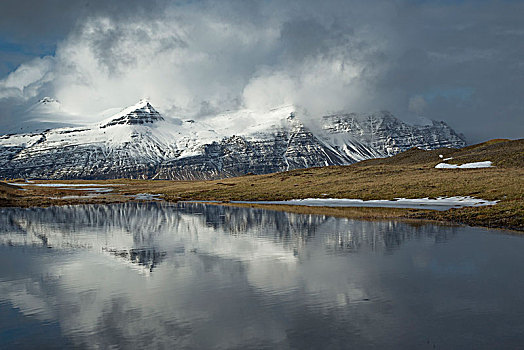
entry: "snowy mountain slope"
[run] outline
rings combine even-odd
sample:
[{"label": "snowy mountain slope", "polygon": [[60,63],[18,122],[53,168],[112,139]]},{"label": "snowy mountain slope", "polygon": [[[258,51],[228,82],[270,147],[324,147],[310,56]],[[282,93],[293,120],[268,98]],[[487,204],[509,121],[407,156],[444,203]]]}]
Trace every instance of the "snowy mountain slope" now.
[{"label": "snowy mountain slope", "polygon": [[202,121],[184,120],[163,117],[146,101],[141,101],[136,105],[129,107],[99,123],[82,127],[53,129],[31,134],[16,134],[0,136],[0,178],[24,177],[29,178],[110,178],[120,177],[169,179],[206,179],[233,176],[249,173],[264,173],[316,166],[348,164],[365,159],[388,156],[415,146],[427,149],[442,147],[461,147],[465,143],[448,125],[435,121],[432,126],[416,127],[403,123],[388,113],[374,114],[365,116],[352,114],[323,117],[322,127],[315,130],[306,127],[295,114],[294,106],[285,106],[262,113],[245,110],[211,116]]},{"label": "snowy mountain slope", "polygon": [[323,127],[329,134],[349,136],[360,140],[366,145],[372,148],[384,156],[390,156],[413,147],[417,147],[423,149],[432,149],[442,147],[460,147],[465,145],[463,137],[454,132],[446,123],[439,121],[432,121],[431,125],[416,126],[405,123],[396,118],[390,112],[384,111],[383,112],[368,114],[347,114],[327,116],[323,117]]},{"label": "snowy mountain slope", "polygon": [[[143,101],[132,107],[129,115],[118,114],[110,121],[105,121],[99,124],[78,128],[66,128],[54,129],[31,135],[11,135],[0,138],[2,166],[2,173],[7,170],[14,174],[19,174],[23,176],[53,178],[77,178],[81,177],[94,178],[101,174],[109,176],[126,176],[130,173],[148,176],[151,166],[171,157],[175,157],[180,153],[172,142],[172,132],[154,124],[164,120],[161,116],[150,112],[154,111],[147,102]],[[4,153],[8,153],[8,161],[6,165]],[[143,114],[139,115],[140,110]]]},{"label": "snowy mountain slope", "polygon": [[7,133],[34,133],[45,130],[55,128],[71,127],[79,125],[78,120],[75,120],[75,116],[63,111],[60,103],[58,100],[48,97],[44,97],[26,109],[18,111],[23,116],[22,121],[7,129]]}]

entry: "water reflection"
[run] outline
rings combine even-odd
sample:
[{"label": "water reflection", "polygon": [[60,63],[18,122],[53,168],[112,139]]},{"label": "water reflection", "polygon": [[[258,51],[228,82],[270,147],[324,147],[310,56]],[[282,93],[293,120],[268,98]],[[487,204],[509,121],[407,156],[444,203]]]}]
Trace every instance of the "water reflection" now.
[{"label": "water reflection", "polygon": [[454,229],[442,230],[430,225],[410,225],[394,221],[381,221],[377,222],[359,221],[315,215],[298,215],[275,211],[247,210],[243,208],[187,203],[176,205],[164,203],[126,203],[117,205],[83,205],[43,208],[22,209],[18,208],[0,209],[0,244],[42,246],[52,248],[80,248],[114,250],[161,247],[173,248],[173,237],[177,242],[192,243],[196,246],[211,238],[205,235],[212,233],[214,239],[227,239],[223,237],[215,237],[214,233],[220,232],[239,238],[245,237],[261,239],[272,247],[279,246],[279,250],[297,250],[321,229],[325,245],[335,249],[355,250],[360,249],[394,249],[407,240],[429,235],[437,240],[446,240],[453,235]]},{"label": "water reflection", "polygon": [[[0,309],[20,313],[17,317],[37,321],[42,329],[51,324],[58,326],[60,337],[51,331],[32,338],[0,336],[0,344],[33,346],[53,338],[57,347],[67,343],[77,347],[106,348],[115,345],[125,348],[161,347],[216,348],[282,348],[413,347],[491,345],[498,335],[486,331],[486,321],[513,322],[511,327],[500,331],[517,338],[523,322],[514,311],[524,309],[524,299],[517,291],[524,286],[524,279],[514,270],[524,259],[520,253],[524,242],[520,237],[502,236],[468,228],[413,225],[392,221],[376,222],[356,221],[329,217],[198,204],[129,203],[114,205],[93,205],[24,209],[1,209],[0,214],[0,262],[4,267],[0,274]],[[472,325],[471,331],[478,339],[459,340],[464,321]],[[498,289],[509,280],[512,285],[501,299]],[[10,312],[0,311],[0,319],[14,319]]]},{"label": "water reflection", "polygon": [[107,252],[112,255],[116,257],[137,265],[141,267],[145,267],[147,272],[152,272],[155,267],[162,261],[167,253],[165,252],[159,252],[152,248],[128,249],[119,250],[110,248],[102,248],[102,251]]}]

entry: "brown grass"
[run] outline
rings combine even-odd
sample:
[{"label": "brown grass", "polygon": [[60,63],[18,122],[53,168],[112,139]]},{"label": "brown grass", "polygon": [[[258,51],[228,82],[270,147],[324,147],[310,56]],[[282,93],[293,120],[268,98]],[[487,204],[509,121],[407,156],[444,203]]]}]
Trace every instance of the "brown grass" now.
[{"label": "brown grass", "polygon": [[456,209],[452,209],[445,211],[433,211],[414,213],[406,213],[405,217],[414,218],[418,218],[458,223],[484,227],[509,229],[519,231],[524,231],[524,205],[523,201],[504,201],[493,206],[483,207],[472,207]]}]

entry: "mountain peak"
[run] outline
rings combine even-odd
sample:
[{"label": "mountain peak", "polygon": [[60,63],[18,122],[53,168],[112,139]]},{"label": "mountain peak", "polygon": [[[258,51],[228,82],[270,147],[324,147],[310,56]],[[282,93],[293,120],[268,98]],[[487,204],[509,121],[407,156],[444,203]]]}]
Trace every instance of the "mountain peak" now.
[{"label": "mountain peak", "polygon": [[43,104],[47,104],[58,103],[59,105],[59,101],[53,98],[49,97],[44,97],[38,101],[39,103]]},{"label": "mountain peak", "polygon": [[104,128],[115,125],[138,125],[150,123],[155,123],[153,122],[164,120],[160,113],[154,109],[152,105],[146,99],[142,99],[136,104],[132,106],[128,107],[124,109],[120,112],[114,115],[107,120],[101,124],[100,128]]},{"label": "mountain peak", "polygon": [[40,99],[39,98],[38,102],[29,107],[27,111],[29,112],[38,113],[53,113],[59,111],[61,106],[60,107],[60,102],[56,99],[49,97],[44,97]]}]

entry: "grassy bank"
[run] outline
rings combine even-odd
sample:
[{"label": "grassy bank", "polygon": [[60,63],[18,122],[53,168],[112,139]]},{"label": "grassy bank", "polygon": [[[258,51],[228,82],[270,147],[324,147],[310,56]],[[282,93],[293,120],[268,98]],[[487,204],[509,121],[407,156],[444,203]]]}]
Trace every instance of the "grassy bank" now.
[{"label": "grassy bank", "polygon": [[[0,206],[20,206],[89,203],[106,203],[133,200],[132,194],[148,192],[162,195],[164,199],[171,201],[184,200],[218,200],[222,201],[237,200],[282,200],[314,197],[375,199],[412,198],[451,196],[467,196],[500,201],[496,206],[453,209],[443,212],[377,208],[322,208],[282,206],[278,210],[315,213],[366,219],[384,219],[393,218],[437,220],[489,227],[506,228],[524,231],[524,140],[492,140],[492,141],[458,150],[446,149],[427,151],[413,149],[389,158],[369,160],[347,166],[337,166],[303,169],[264,175],[253,175],[213,181],[161,181],[120,179],[108,181],[58,181],[75,183],[120,184],[114,188],[114,193],[101,195],[94,198],[73,198],[79,191],[28,186],[24,186],[25,191],[3,184],[0,188]],[[495,167],[480,169],[434,169],[435,165],[441,161],[439,155],[445,158],[454,157],[448,163],[457,164],[490,160]]]}]

